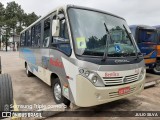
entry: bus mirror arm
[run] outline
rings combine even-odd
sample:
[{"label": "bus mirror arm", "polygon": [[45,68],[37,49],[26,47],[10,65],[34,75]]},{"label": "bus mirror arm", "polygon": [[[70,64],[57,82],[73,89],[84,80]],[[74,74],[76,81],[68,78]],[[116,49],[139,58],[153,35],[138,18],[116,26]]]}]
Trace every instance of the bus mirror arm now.
[{"label": "bus mirror arm", "polygon": [[58,20],[53,20],[52,23],[52,36],[57,37],[59,36],[60,28],[60,21]]}]

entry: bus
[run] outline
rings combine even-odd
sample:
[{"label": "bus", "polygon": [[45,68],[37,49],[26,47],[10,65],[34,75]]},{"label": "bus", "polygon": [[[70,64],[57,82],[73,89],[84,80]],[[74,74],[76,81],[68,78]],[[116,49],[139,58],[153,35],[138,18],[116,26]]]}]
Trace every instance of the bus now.
[{"label": "bus", "polygon": [[24,62],[27,76],[30,77],[33,73],[52,88],[54,101],[58,104],[61,103],[68,105],[73,104],[80,107],[88,107],[106,103],[127,97],[140,93],[144,87],[146,71],[143,56],[138,48],[136,43],[126,22],[125,19],[107,12],[90,8],[71,5],[64,5],[66,6],[59,7],[55,9],[39,19],[21,32],[20,43],[20,56]]},{"label": "bus", "polygon": [[157,26],[153,26],[157,29],[158,34],[157,47],[157,62],[156,65],[157,63],[156,67],[157,73],[160,74],[159,70],[160,72],[160,25]]},{"label": "bus", "polygon": [[153,70],[155,73],[159,73],[160,71],[157,70],[156,64],[157,52],[156,48],[157,44],[157,32],[155,27],[153,27],[145,25],[133,25],[129,26],[134,37],[140,50],[144,56],[145,64],[146,64],[146,68],[149,69]]}]

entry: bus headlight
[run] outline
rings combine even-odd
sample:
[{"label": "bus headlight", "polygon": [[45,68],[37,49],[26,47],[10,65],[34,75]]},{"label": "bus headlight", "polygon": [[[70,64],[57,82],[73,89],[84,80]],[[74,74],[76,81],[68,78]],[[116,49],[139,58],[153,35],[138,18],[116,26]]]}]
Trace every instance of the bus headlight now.
[{"label": "bus headlight", "polygon": [[87,78],[90,74],[90,72],[88,71],[87,72],[86,70],[85,75]]},{"label": "bus headlight", "polygon": [[99,87],[105,87],[104,83],[103,82],[97,73],[95,72],[83,69],[79,69],[79,71],[80,75],[81,75],[89,80],[94,86]]},{"label": "bus headlight", "polygon": [[143,67],[141,70],[139,77],[139,80],[142,80],[144,78],[146,71],[147,70]]}]

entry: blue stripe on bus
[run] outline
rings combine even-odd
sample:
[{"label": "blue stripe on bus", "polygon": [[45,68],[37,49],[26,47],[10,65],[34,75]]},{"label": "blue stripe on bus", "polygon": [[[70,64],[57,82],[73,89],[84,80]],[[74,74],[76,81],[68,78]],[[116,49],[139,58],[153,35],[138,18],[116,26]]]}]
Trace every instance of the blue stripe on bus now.
[{"label": "blue stripe on bus", "polygon": [[36,58],[33,52],[31,52],[33,51],[26,48],[21,48],[20,51],[21,51],[23,55],[25,60],[29,63],[32,63],[30,64],[29,65],[33,73],[34,68],[38,73],[38,67],[36,65]]}]

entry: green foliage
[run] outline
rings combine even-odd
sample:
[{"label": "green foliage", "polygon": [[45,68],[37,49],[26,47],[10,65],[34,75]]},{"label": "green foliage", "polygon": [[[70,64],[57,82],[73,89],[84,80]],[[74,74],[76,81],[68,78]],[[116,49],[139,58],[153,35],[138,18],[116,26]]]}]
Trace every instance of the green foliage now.
[{"label": "green foliage", "polygon": [[20,33],[23,29],[31,24],[38,19],[38,17],[34,12],[32,13],[25,13],[23,9],[22,9],[20,5],[19,5],[14,1],[12,2],[7,3],[7,5],[5,9],[4,6],[0,1],[0,30],[3,26],[7,27],[8,33],[7,31],[8,35],[12,35],[14,31],[14,34],[20,34]]},{"label": "green foliage", "polygon": [[5,10],[3,5],[0,1],[0,26],[1,28],[4,24],[4,12]]},{"label": "green foliage", "polygon": [[34,22],[36,22],[34,21],[38,19],[38,16],[33,12],[31,13],[26,16],[25,22],[25,26],[29,26],[30,25]]}]

